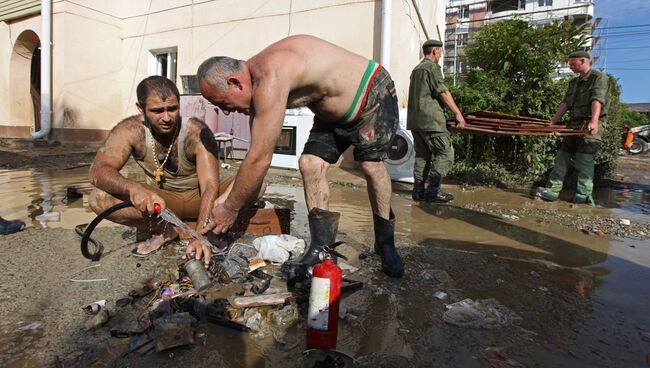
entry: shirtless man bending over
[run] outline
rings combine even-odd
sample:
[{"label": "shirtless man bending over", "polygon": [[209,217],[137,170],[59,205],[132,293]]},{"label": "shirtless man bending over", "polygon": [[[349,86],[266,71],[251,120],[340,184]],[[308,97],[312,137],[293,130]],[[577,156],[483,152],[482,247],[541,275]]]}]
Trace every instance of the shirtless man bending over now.
[{"label": "shirtless man bending over", "polygon": [[391,206],[391,182],[383,162],[398,127],[398,108],[394,84],[387,71],[374,61],[365,58],[316,37],[300,35],[286,38],[271,45],[250,59],[245,61],[224,57],[212,57],[202,63],[197,72],[201,93],[209,101],[222,109],[225,114],[235,111],[249,115],[251,123],[251,147],[235,179],[233,190],[223,204],[216,204],[212,210],[212,222],[208,225],[216,234],[225,232],[234,222],[239,210],[258,192],[271,162],[275,145],[282,129],[286,108],[308,107],[315,113],[314,124],[299,162],[308,210],[315,208],[329,210],[329,189],[326,175],[329,168],[350,145],[354,146],[354,158],[359,162],[368,185],[368,192],[374,220],[375,250],[382,258],[382,269],[388,276],[401,277],[404,271],[401,259],[395,248],[394,237],[395,218]]}]

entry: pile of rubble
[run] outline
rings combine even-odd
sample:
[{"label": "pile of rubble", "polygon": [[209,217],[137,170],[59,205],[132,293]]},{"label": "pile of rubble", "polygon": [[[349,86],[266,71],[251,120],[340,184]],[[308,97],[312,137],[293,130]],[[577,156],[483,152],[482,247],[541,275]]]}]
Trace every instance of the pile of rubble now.
[{"label": "pile of rubble", "polygon": [[[288,342],[285,337],[288,330],[302,322],[300,305],[309,300],[312,264],[304,263],[306,253],[313,252],[313,244],[319,236],[312,235],[310,249],[306,252],[306,241],[287,234],[260,235],[257,229],[239,224],[244,230],[239,237],[231,237],[225,248],[215,254],[208,269],[204,268],[202,261],[194,259],[183,261],[180,257],[190,240],[180,241],[174,251],[179,257],[168,257],[168,272],[161,272],[161,277],[142,280],[124,297],[115,301],[115,313],[121,313],[127,306],[138,315],[116,323],[111,323],[110,334],[115,338],[129,338],[129,347],[123,356],[134,353],[145,355],[154,351],[159,352],[177,347],[195,344],[197,339],[203,341],[208,338],[203,334],[196,332],[200,321],[206,321],[218,328],[225,328],[249,334],[253,338],[273,337],[281,346],[295,347],[299,342],[295,341]],[[85,326],[88,330],[103,326],[110,318],[105,300],[85,306],[89,316]],[[316,262],[329,253],[331,257],[342,256],[333,249],[341,242],[333,244],[322,244],[316,257]],[[342,291],[352,291],[363,287],[362,283],[344,278]],[[340,263],[348,274],[354,272],[356,268]],[[273,226],[273,232],[280,232],[288,226]]]}]

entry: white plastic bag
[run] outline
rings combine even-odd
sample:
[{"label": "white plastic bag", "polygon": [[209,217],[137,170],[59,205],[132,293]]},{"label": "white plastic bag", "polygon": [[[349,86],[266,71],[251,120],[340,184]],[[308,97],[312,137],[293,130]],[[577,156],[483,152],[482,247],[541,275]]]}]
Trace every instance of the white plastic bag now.
[{"label": "white plastic bag", "polygon": [[258,252],[256,258],[259,258],[273,262],[282,263],[288,260],[291,256],[291,254],[298,254],[304,252],[305,244],[305,240],[286,234],[282,234],[278,235],[268,235],[257,238],[253,240],[253,245]]}]

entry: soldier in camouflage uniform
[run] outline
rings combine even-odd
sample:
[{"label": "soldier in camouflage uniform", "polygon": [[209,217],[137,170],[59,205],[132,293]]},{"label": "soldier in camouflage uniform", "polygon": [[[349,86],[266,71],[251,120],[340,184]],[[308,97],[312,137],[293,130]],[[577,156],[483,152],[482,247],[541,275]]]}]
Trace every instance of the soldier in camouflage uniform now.
[{"label": "soldier in camouflage uniform", "polygon": [[569,68],[580,75],[570,81],[566,95],[557,110],[552,120],[553,123],[558,123],[563,115],[568,111],[569,115],[568,127],[579,130],[590,130],[591,134],[584,136],[570,136],[565,138],[556,156],[554,168],[551,172],[546,186],[536,188],[532,194],[549,201],[556,201],[562,188],[565,175],[570,164],[576,169],[578,178],[575,194],[572,203],[587,203],[595,206],[592,195],[594,170],[594,156],[600,147],[602,140],[602,133],[606,127],[607,117],[610,102],[609,91],[609,78],[606,74],[592,69],[589,54],[584,51],[577,51],[569,55]]},{"label": "soldier in camouflage uniform", "polygon": [[[454,159],[454,152],[444,113],[444,105],[448,106],[455,115],[458,127],[464,127],[465,121],[450,92],[444,83],[444,79],[438,62],[442,56],[442,42],[437,40],[428,40],[422,45],[424,57],[411,73],[409,91],[407,123],[407,128],[413,132],[415,151],[414,178],[415,180],[412,194],[412,198],[417,201],[438,202],[447,202],[453,199],[452,195],[441,190],[441,180],[451,170]],[[425,191],[425,185],[428,181],[428,185]]]}]

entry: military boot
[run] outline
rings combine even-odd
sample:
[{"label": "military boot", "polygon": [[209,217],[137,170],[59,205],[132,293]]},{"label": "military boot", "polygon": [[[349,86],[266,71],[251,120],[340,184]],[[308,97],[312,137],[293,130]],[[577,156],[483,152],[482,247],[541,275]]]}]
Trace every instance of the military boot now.
[{"label": "military boot", "polygon": [[434,202],[445,203],[450,201],[454,199],[454,196],[452,194],[442,191],[441,186],[441,178],[433,178],[430,182],[424,194],[425,198],[425,201],[430,202]]},{"label": "military boot", "polygon": [[592,196],[590,195],[584,196],[579,194],[575,194],[572,200],[572,203],[577,204],[587,204],[592,207],[595,207],[595,202]]},{"label": "military boot", "polygon": [[559,194],[558,192],[554,192],[551,188],[543,187],[537,187],[532,191],[531,195],[534,197],[538,197],[551,202],[556,201],[558,198]]},{"label": "military boot", "polygon": [[382,262],[382,270],[387,276],[398,278],[403,276],[404,272],[402,261],[395,247],[394,235],[395,219],[394,213],[391,208],[390,212],[389,219],[385,219],[376,214],[373,213],[373,217],[375,238],[375,252],[380,255]]},{"label": "military boot", "polygon": [[425,192],[424,183],[422,180],[418,180],[416,179],[413,185],[412,195],[412,199],[415,201],[422,201],[425,199],[424,192]]}]

